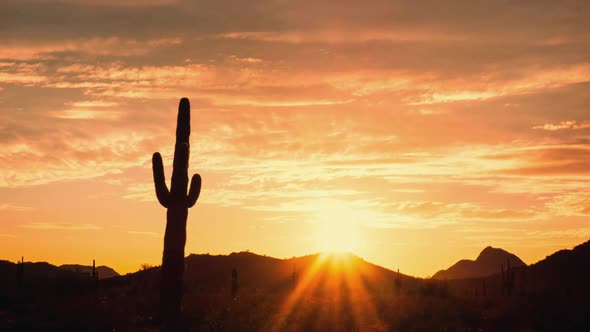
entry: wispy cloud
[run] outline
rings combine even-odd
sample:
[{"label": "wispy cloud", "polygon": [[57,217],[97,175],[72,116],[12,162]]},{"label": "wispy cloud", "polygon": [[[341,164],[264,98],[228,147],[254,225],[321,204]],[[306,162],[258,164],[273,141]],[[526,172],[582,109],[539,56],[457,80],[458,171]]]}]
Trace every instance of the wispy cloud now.
[{"label": "wispy cloud", "polygon": [[27,212],[32,211],[35,209],[34,208],[27,206],[23,206],[7,203],[3,203],[1,204],[0,205],[0,211],[8,211]]},{"label": "wispy cloud", "polygon": [[0,233],[0,238],[14,238],[17,236],[13,234]]},{"label": "wispy cloud", "polygon": [[58,223],[36,222],[32,222],[34,223],[29,223],[21,225],[21,227],[30,229],[43,230],[57,230],[76,231],[99,230],[103,228],[93,224],[88,224],[80,223],[82,224],[68,223]]},{"label": "wispy cloud", "polygon": [[131,235],[145,236],[152,237],[161,238],[162,236],[162,235],[156,232],[146,231],[136,231],[130,230],[126,232]]},{"label": "wispy cloud", "polygon": [[536,126],[534,126],[533,129],[540,129],[544,130],[553,131],[571,129],[585,129],[590,128],[590,121],[579,123],[576,121],[571,120],[567,121],[562,121],[558,123],[554,124],[550,124],[552,123]]}]

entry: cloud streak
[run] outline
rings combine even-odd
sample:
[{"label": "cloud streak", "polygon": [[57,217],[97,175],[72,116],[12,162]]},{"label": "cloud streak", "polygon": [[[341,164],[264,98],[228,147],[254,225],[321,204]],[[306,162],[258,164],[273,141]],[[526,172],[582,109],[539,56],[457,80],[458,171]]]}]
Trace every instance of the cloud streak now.
[{"label": "cloud streak", "polygon": [[56,223],[38,222],[29,223],[21,226],[24,228],[39,230],[55,230],[76,231],[100,230],[102,227],[92,224],[88,224],[66,223]]}]

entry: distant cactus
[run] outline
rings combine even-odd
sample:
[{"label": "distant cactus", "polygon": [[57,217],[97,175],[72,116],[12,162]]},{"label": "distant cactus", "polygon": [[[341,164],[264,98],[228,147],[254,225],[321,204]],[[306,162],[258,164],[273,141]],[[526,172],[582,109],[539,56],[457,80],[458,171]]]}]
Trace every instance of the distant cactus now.
[{"label": "distant cactus", "polygon": [[296,288],[299,277],[299,273],[297,269],[295,262],[293,265],[292,280],[292,284],[293,288]]},{"label": "distant cactus", "polygon": [[394,282],[396,291],[399,294],[401,291],[402,286],[401,275],[398,268],[397,272],[396,277]]},{"label": "distant cactus", "polygon": [[95,263],[95,261],[93,258],[93,263],[92,267],[91,278],[93,280],[97,279],[97,275]]},{"label": "distant cactus", "polygon": [[16,278],[17,286],[18,288],[22,288],[24,284],[24,257],[25,256],[21,257],[21,262],[17,261],[16,269]]},{"label": "distant cactus", "polygon": [[98,299],[98,279],[99,281],[98,273],[95,263],[95,259],[93,259],[93,262],[91,276],[92,287],[94,288],[95,295],[95,299]]},{"label": "distant cactus", "polygon": [[512,293],[514,286],[514,276],[515,276],[514,272],[511,268],[510,261],[511,260],[507,259],[507,266],[505,271],[503,263],[501,266],[501,273],[502,281],[501,279],[502,287],[502,294],[505,295],[510,296]]},{"label": "distant cactus", "polygon": [[232,271],[232,276],[231,295],[233,300],[234,298],[234,301],[237,297],[239,283],[238,285],[238,273],[237,269],[233,268]]},{"label": "distant cactus", "polygon": [[181,307],[183,275],[185,267],[184,254],[186,239],[186,224],[189,208],[195,204],[199,196],[201,187],[201,177],[197,174],[193,175],[187,196],[188,176],[190,121],[190,104],[188,98],[182,98],[179,104],[176,133],[176,139],[170,192],[166,184],[162,157],[158,152],[154,153],[152,160],[154,184],[157,198],[160,204],[167,209],[167,220],[164,238],[164,243],[160,300],[163,327],[164,331],[173,331],[178,329],[178,321]]},{"label": "distant cactus", "polygon": [[521,267],[520,280],[520,287],[521,295],[526,295],[527,291],[526,287],[527,285],[526,267],[524,266]]}]

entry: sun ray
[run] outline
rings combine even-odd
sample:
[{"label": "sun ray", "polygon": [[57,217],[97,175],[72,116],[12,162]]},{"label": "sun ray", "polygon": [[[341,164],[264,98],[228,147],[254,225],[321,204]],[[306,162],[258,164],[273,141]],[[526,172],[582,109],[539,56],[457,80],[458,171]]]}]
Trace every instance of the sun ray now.
[{"label": "sun ray", "polygon": [[297,305],[299,300],[308,289],[312,282],[316,281],[315,278],[317,274],[325,264],[327,258],[323,255],[318,255],[314,262],[308,269],[301,281],[298,282],[295,289],[287,298],[283,303],[271,321],[271,327],[267,330],[272,331],[281,331],[285,321]]},{"label": "sun ray", "polygon": [[370,294],[366,288],[365,283],[362,279],[365,277],[371,278],[372,277],[369,273],[365,274],[363,270],[358,270],[359,264],[355,264],[350,256],[343,257],[346,263],[342,265],[343,269],[342,273],[348,288],[351,292],[349,299],[353,313],[353,317],[355,325],[360,327],[365,326],[370,326],[372,331],[378,331],[385,327],[379,319],[375,304]]}]

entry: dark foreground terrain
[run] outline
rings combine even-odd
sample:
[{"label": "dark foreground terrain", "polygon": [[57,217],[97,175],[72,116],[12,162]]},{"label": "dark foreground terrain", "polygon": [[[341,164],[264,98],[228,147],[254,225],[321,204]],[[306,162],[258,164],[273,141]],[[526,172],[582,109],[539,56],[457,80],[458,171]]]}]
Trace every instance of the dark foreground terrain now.
[{"label": "dark foreground terrain", "polygon": [[[351,254],[335,255],[314,255],[284,260],[242,252],[227,256],[193,255],[186,258],[187,267],[183,308],[183,320],[186,331],[590,331],[590,241],[570,250],[560,251],[533,265],[512,267],[484,277],[465,279],[417,279],[373,265]],[[21,280],[17,278],[17,265],[3,260],[0,264],[0,331],[158,331],[159,268],[150,268],[135,273],[95,281],[85,272],[61,270],[58,274],[48,263],[25,263]],[[234,268],[238,278],[231,277]]]}]

